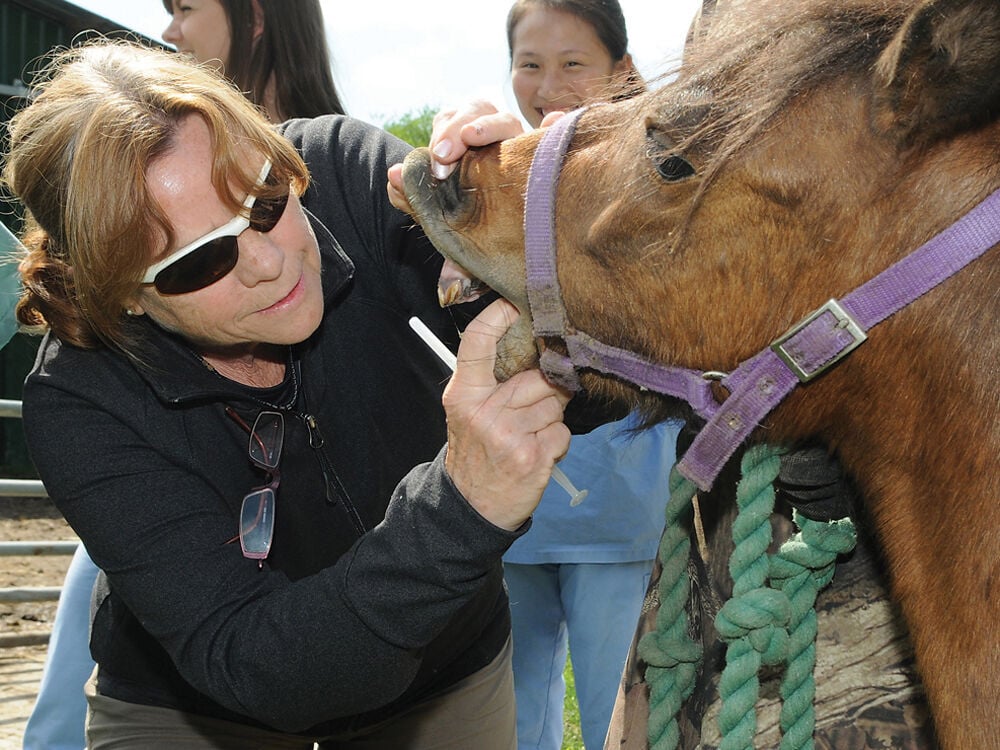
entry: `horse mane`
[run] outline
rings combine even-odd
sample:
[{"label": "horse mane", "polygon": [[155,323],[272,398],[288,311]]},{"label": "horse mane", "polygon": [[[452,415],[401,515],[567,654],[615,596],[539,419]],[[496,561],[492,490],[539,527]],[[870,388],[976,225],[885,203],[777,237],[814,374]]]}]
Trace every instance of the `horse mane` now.
[{"label": "horse mane", "polygon": [[[877,59],[914,6],[913,0],[736,0],[716,6],[709,17],[693,27],[676,77],[680,86],[668,86],[655,92],[672,111],[671,120],[692,123],[679,146],[679,152],[698,145],[705,187],[733,156],[764,133],[779,112],[798,97],[831,80],[849,75],[873,75]],[[678,99],[678,88],[687,94]]]}]

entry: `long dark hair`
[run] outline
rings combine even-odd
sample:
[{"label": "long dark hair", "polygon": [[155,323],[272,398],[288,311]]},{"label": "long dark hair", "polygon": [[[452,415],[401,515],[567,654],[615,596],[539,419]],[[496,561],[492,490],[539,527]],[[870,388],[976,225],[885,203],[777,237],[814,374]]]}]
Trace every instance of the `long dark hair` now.
[{"label": "long dark hair", "polygon": [[[224,72],[256,105],[263,106],[267,85],[273,74],[275,105],[282,119],[293,117],[313,117],[325,114],[344,114],[344,109],[333,81],[329,51],[325,36],[321,6],[318,0],[219,0],[229,20],[231,39],[229,59]],[[263,14],[263,35],[254,40],[255,16],[255,1]],[[173,12],[173,0],[162,0],[169,14]]]},{"label": "long dark hair", "polygon": [[625,19],[618,0],[517,0],[510,9],[507,20],[507,32],[508,48],[512,53],[514,31],[526,10],[533,5],[567,12],[583,20],[592,27],[614,62],[620,61],[628,53],[628,39]]}]

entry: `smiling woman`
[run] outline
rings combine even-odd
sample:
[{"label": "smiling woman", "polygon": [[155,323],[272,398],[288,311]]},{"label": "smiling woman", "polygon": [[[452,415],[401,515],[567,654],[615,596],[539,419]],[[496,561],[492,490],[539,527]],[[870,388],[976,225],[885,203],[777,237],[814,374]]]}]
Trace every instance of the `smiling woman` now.
[{"label": "smiling woman", "polygon": [[[172,18],[163,35],[196,60],[227,68],[246,96],[265,109],[270,119],[343,112],[331,77],[319,0],[302,0],[291,5],[262,0],[188,0],[183,3],[164,3]],[[64,584],[39,695],[25,732],[24,750],[36,750],[56,745],[78,748],[84,744],[83,731],[86,713],[82,687],[95,667],[87,641],[91,591],[98,572],[84,547],[79,546]],[[234,217],[206,235],[214,240],[205,246],[196,240],[154,265],[155,275],[147,272],[144,282],[154,283],[162,294],[182,294],[200,289],[230,273],[238,261],[238,237],[249,223],[252,230],[267,232],[281,218],[288,195],[287,186],[280,186],[273,198],[261,194],[260,186],[232,193],[236,197],[246,195],[243,208],[234,200],[227,209]],[[163,14],[153,4],[133,3],[112,12],[117,17],[151,7],[156,11],[150,24],[135,27],[152,31],[163,27]],[[304,182],[294,187],[300,193]]]},{"label": "smiling woman", "polygon": [[[318,245],[293,190],[276,199],[258,198],[251,192],[240,210],[250,210],[250,219],[239,215],[227,222],[232,210],[216,193],[211,180],[213,135],[201,117],[189,116],[178,122],[175,143],[184,143],[184,149],[171,148],[165,156],[152,161],[146,171],[152,201],[163,209],[175,236],[186,244],[149,268],[144,279],[154,278],[153,284],[145,284],[129,307],[133,315],[149,314],[162,327],[185,338],[199,349],[201,357],[219,372],[259,387],[275,386],[284,378],[284,346],[305,340],[319,324],[323,312]],[[265,225],[253,223],[253,199],[271,205],[277,204],[289,207]],[[212,257],[221,246],[231,249],[224,265],[211,264]],[[239,235],[218,233],[228,227]],[[254,189],[260,191],[265,184],[259,179]],[[271,169],[266,161],[261,178]]]},{"label": "smiling woman", "polygon": [[[505,579],[510,593],[519,747],[537,750],[559,750],[563,740],[564,666],[572,646],[572,667],[582,733],[587,747],[603,747],[624,664],[652,568],[668,492],[666,479],[675,458],[676,424],[662,425],[638,433],[639,420],[624,408],[576,433],[561,465],[571,482],[552,477],[572,495],[568,502],[562,489],[551,483],[534,515],[532,532],[514,544],[504,558]],[[628,36],[623,11],[616,0],[517,0],[510,9],[506,25],[514,91],[522,114],[534,127],[586,102],[629,97],[645,89],[628,52]],[[492,268],[481,253],[462,253],[462,232],[439,232],[426,223],[443,253],[479,276]],[[534,342],[525,357],[516,357],[516,334],[527,313],[499,344],[496,373],[510,377],[534,358]],[[444,210],[433,208],[440,221],[451,222],[451,211],[471,207],[456,178],[431,182]],[[470,298],[469,291],[482,286],[449,259],[442,274],[447,302]],[[515,305],[525,305],[517,279],[524,279],[526,267],[515,258],[509,269],[514,277],[494,287]],[[424,193],[408,191],[417,215],[426,221]],[[409,162],[404,171],[424,182],[428,171]],[[580,397],[574,405],[594,409],[595,401]],[[469,227],[477,224],[474,212],[461,218]],[[527,271],[533,276],[541,270],[535,265]],[[457,242],[442,239],[450,233]]]},{"label": "smiling woman", "polygon": [[[142,280],[144,284],[153,284],[161,294],[180,294],[198,290],[215,282],[235,267],[239,253],[237,239],[248,227],[264,234],[274,229],[283,214],[288,202],[288,195],[272,200],[259,200],[253,192],[243,201],[241,213],[217,229],[211,231],[150,266]],[[271,165],[266,159],[253,190],[259,190],[270,173]]]},{"label": "smiling woman", "polygon": [[520,0],[511,7],[507,22],[507,35],[511,61],[511,78],[515,96],[522,114],[532,127],[538,127],[549,112],[572,110],[590,101],[623,98],[636,94],[645,88],[628,51],[628,40],[623,13],[617,2],[590,2],[586,0]]},{"label": "smiling woman", "polygon": [[[814,618],[807,586],[796,583],[774,598],[752,579],[829,581],[832,560],[806,551],[815,539],[828,552],[842,552],[848,539],[838,518],[863,502],[855,518],[880,544],[868,580],[884,559],[907,626],[941,748],[996,747],[996,710],[983,711],[982,696],[1000,694],[996,628],[1000,476],[1000,406],[992,383],[980,377],[1000,364],[998,175],[1000,8],[994,0],[917,1],[761,0],[734,4],[692,46],[676,81],[645,97],[576,111],[543,130],[465,153],[446,185],[431,178],[431,150],[409,156],[401,176],[410,207],[444,253],[514,300],[538,325],[526,325],[520,367],[538,360],[568,382],[574,373],[588,393],[645,402],[652,419],[692,410],[705,424],[679,462],[676,487],[699,488],[700,518],[671,516],[664,548],[661,629],[635,648],[635,678],[626,686],[625,735],[644,748],[647,710],[651,746],[714,747],[716,729],[724,746],[752,746],[757,695],[784,697],[763,746],[811,744],[827,747],[935,747],[920,695],[907,653],[889,644],[905,627],[856,620],[872,603],[865,585],[834,604],[853,625]],[[786,548],[785,562],[769,559],[775,493],[761,480],[776,473],[779,498],[818,524]],[[736,499],[763,524],[725,519],[725,459],[746,439],[749,471]],[[757,683],[756,666],[787,660],[782,686]],[[782,460],[759,461],[761,441],[788,449]],[[834,658],[814,666],[817,626]],[[825,685],[826,716],[812,710],[814,684]],[[774,616],[752,622],[748,592]],[[959,507],[937,502],[941,487],[966,501]],[[689,563],[688,538],[699,540],[701,562]],[[733,669],[718,670],[723,645]],[[724,561],[735,544],[732,570]]]}]

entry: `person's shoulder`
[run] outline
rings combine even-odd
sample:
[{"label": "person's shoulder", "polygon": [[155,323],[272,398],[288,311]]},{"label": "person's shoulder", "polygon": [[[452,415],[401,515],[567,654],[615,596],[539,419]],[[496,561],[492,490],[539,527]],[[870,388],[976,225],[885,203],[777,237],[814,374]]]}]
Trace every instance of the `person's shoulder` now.
[{"label": "person's shoulder", "polygon": [[102,347],[91,349],[82,348],[64,343],[60,338],[49,331],[43,338],[39,346],[34,366],[28,377],[39,375],[45,377],[57,376],[84,368],[84,372],[94,367],[105,366],[107,351]]},{"label": "person's shoulder", "polygon": [[340,129],[349,118],[345,115],[337,114],[332,114],[305,118],[292,118],[277,124],[276,129],[287,138],[292,141],[301,140],[311,135],[335,132]]},{"label": "person's shoulder", "polygon": [[383,130],[371,124],[346,115],[335,115],[331,114],[312,118],[298,118],[285,121],[277,126],[279,132],[290,141],[305,155],[319,151],[328,152],[336,148],[349,151],[361,144],[367,144],[370,150],[374,144],[387,144],[394,143],[396,139]]},{"label": "person's shoulder", "polygon": [[41,341],[34,365],[25,380],[22,393],[25,418],[29,420],[32,413],[64,409],[67,399],[74,401],[81,399],[88,402],[122,401],[128,398],[123,383],[134,382],[134,373],[123,356],[117,354],[104,347],[87,349],[67,344],[50,332]]},{"label": "person's shoulder", "polygon": [[364,221],[370,222],[373,212],[404,216],[390,206],[385,189],[388,167],[403,160],[411,148],[388,133],[368,123],[343,115],[326,115],[315,118],[291,120],[281,124],[278,129],[302,155],[310,174],[310,186],[303,197],[303,202],[343,243],[349,239],[344,233],[345,214],[353,211]]}]

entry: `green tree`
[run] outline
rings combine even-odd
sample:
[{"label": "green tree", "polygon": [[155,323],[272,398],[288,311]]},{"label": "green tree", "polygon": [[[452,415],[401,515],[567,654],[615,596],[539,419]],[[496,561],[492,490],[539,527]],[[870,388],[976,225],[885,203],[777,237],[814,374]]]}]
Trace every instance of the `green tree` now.
[{"label": "green tree", "polygon": [[429,106],[424,106],[421,110],[408,112],[399,118],[384,125],[385,130],[415,147],[427,146],[432,132],[433,119],[437,111]]}]

